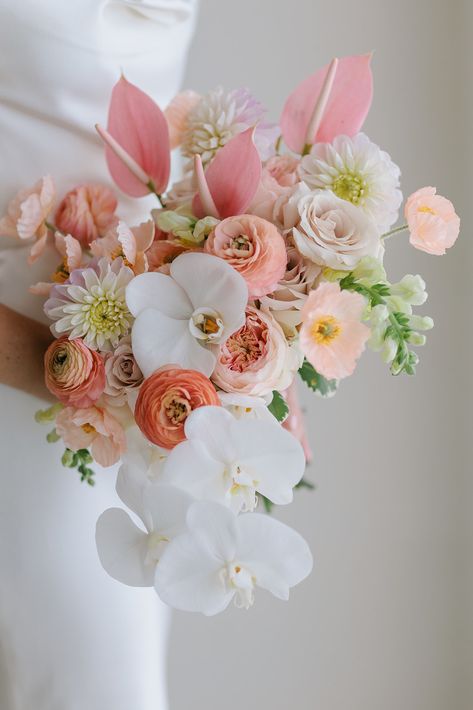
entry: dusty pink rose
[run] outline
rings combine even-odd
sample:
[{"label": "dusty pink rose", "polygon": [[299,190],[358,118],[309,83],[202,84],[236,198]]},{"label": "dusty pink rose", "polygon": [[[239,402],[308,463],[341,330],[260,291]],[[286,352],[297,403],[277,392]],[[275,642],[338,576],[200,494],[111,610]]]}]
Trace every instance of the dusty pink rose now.
[{"label": "dusty pink rose", "polygon": [[302,311],[303,322],[300,332],[300,346],[307,359],[320,374],[329,379],[341,379],[352,374],[355,368],[357,359],[363,351],[371,330],[360,321],[366,304],[364,298],[359,294],[341,290],[338,283],[328,283],[324,282],[310,293]]},{"label": "dusty pink rose", "polygon": [[415,248],[434,255],[443,255],[455,242],[458,236],[460,227],[460,219],[456,213],[453,204],[446,198],[436,194],[436,187],[424,187],[411,195],[408,199],[405,206],[405,214],[410,232],[410,242]]},{"label": "dusty pink rose", "polygon": [[55,197],[55,187],[51,176],[44,176],[33,187],[20,191],[8,205],[7,213],[0,221],[0,235],[28,239],[36,237],[36,241],[31,249],[29,259],[30,263],[36,260],[43,252],[47,245],[48,229],[46,222],[52,209]]},{"label": "dusty pink rose", "polygon": [[116,221],[115,212],[117,205],[117,201],[112,191],[108,187],[101,185],[85,184],[77,187],[67,193],[59,205],[55,215],[56,227],[61,231],[72,235],[86,246],[99,237],[104,236],[107,230]]},{"label": "dusty pink rose", "polygon": [[155,226],[153,220],[149,220],[131,228],[124,222],[120,221],[109,229],[105,235],[91,242],[90,247],[92,254],[99,258],[103,256],[113,259],[121,257],[126,265],[132,269],[136,275],[148,271],[148,264],[146,252],[152,244],[155,236]]},{"label": "dusty pink rose", "polygon": [[117,462],[126,449],[126,441],[124,429],[117,419],[104,409],[97,407],[79,408],[68,406],[59,413],[56,419],[56,431],[67,447],[74,451],[84,448],[89,448],[94,459],[102,466],[106,467],[111,466]]},{"label": "dusty pink rose", "polygon": [[296,371],[300,365],[299,353],[295,347],[290,347],[280,326],[271,314],[259,310],[252,306],[247,307],[245,324],[221,345],[212,379],[224,391],[256,396],[263,396],[273,391],[286,389],[291,383]]},{"label": "dusty pink rose", "polygon": [[251,215],[241,215],[234,217],[230,217],[220,222],[209,236],[205,244],[205,251],[220,257],[226,261],[238,271],[247,283],[250,297],[257,298],[265,295],[272,291],[285,272],[287,260],[285,244],[284,240],[274,225],[264,219]]},{"label": "dusty pink rose", "polygon": [[105,390],[109,402],[115,406],[120,406],[127,403],[128,395],[134,391],[136,392],[143,381],[143,375],[134,357],[132,349],[130,336],[125,336],[120,342],[115,350],[111,353],[106,353],[105,358],[105,373],[106,377]]},{"label": "dusty pink rose", "polygon": [[177,94],[171,101],[164,111],[165,116],[168,124],[170,143],[171,150],[181,145],[188,123],[188,116],[190,111],[201,99],[200,95],[190,89]]},{"label": "dusty pink rose", "polygon": [[45,383],[50,392],[62,403],[79,407],[89,407],[97,401],[104,390],[105,384],[105,371],[103,359],[98,353],[89,349],[80,338],[69,340],[66,336],[53,341],[44,355]]},{"label": "dusty pink rose", "polygon": [[139,393],[135,409],[136,423],[148,440],[157,445],[167,449],[172,449],[179,443],[185,440],[184,425],[188,416],[194,409],[207,405],[220,406],[220,401],[214,386],[208,378],[198,371],[173,367],[165,367],[157,371],[144,381]]}]

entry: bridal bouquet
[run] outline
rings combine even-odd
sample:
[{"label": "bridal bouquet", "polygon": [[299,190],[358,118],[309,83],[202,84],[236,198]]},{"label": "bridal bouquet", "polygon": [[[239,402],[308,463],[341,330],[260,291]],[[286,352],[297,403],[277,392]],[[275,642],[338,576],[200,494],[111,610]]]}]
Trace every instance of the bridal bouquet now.
[{"label": "bridal bouquet", "polygon": [[[405,224],[394,228],[401,205],[400,171],[388,155],[360,131],[373,97],[369,55],[336,59],[301,83],[287,98],[278,126],[265,122],[263,106],[246,90],[217,89],[204,96],[188,91],[178,95],[163,112],[146,94],[122,77],[113,90],[107,129],[96,126],[105,146],[109,171],[121,191],[135,199],[154,193],[157,206],[138,224],[127,224],[121,217],[115,194],[106,186],[83,183],[65,195],[56,207],[54,182],[47,176],[12,200],[1,231],[32,242],[31,261],[55,248],[59,265],[48,283],[34,284],[32,291],[45,297],[44,307],[54,338],[44,357],[46,385],[58,403],[36,414],[38,421],[54,422],[47,440],[64,443],[63,465],[78,470],[82,479],[93,485],[93,461],[106,468],[120,461],[116,490],[133,518],[122,507],[106,510],[96,524],[98,554],[106,572],[127,585],[154,586],[162,600],[179,609],[215,614],[225,609],[231,600],[248,609],[258,586],[282,599],[311,572],[312,556],[301,535],[267,514],[273,506],[291,503],[295,486],[307,485],[303,470],[311,456],[295,389],[297,376],[319,396],[333,396],[341,380],[352,374],[366,345],[380,353],[394,375],[414,373],[419,358],[411,347],[423,345],[432,319],[412,312],[427,299],[423,278],[409,274],[391,283],[383,266],[387,238],[407,228],[412,246],[431,254],[441,254],[456,241],[460,223],[451,203],[428,186],[411,195],[404,205]],[[184,178],[170,186],[170,151],[178,148],[184,161]]]}]

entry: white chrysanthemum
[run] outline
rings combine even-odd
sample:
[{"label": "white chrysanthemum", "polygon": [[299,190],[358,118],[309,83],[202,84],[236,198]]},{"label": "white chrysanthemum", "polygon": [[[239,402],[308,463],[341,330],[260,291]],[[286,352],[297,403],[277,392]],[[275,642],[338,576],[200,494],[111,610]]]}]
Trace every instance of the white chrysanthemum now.
[{"label": "white chrysanthemum", "polygon": [[87,346],[93,349],[106,350],[116,347],[120,339],[129,332],[133,320],[126,304],[125,289],[134,276],[132,270],[123,264],[122,259],[117,259],[110,264],[106,258],[102,258],[95,264],[83,269],[73,270],[67,282],[53,287],[49,299],[45,305],[45,312],[54,322],[51,329],[56,338],[67,333],[70,339],[82,337]]},{"label": "white chrysanthemum", "polygon": [[388,230],[398,218],[398,211],[402,201],[402,194],[399,188],[400,169],[392,161],[388,153],[384,152],[364,134],[360,133],[352,138],[342,135],[335,138],[332,143],[319,143],[314,145],[310,153],[302,159],[300,167],[300,178],[312,189],[329,189],[339,197],[363,208],[373,219],[381,231]]},{"label": "white chrysanthemum", "polygon": [[187,126],[182,145],[182,154],[191,159],[195,154],[200,154],[204,165],[208,164],[218,150],[236,135],[251,126],[257,125],[255,133],[255,143],[260,153],[262,160],[268,159],[274,152],[274,147],[279,131],[277,126],[261,123],[265,110],[261,103],[254,98],[247,89],[240,89],[227,91],[219,87],[203,97],[190,111],[187,120]]}]

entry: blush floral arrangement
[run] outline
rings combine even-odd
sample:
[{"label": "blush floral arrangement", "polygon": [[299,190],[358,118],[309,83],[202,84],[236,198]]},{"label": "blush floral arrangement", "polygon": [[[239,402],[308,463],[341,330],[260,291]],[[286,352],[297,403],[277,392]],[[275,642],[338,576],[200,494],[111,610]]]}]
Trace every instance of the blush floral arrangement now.
[{"label": "blush floral arrangement", "polygon": [[[30,261],[54,247],[59,264],[49,283],[37,283],[30,290],[44,297],[54,339],[44,357],[46,386],[58,402],[36,415],[38,421],[54,423],[47,441],[64,443],[63,465],[78,470],[82,480],[94,484],[92,461],[105,468],[120,462],[116,491],[134,519],[122,508],[107,509],[97,522],[96,539],[101,564],[110,575],[126,585],[154,586],[161,599],[173,607],[211,615],[226,609],[231,599],[246,609],[252,604],[257,586],[284,600],[313,567],[310,549],[299,534],[267,514],[273,506],[291,503],[295,486],[308,485],[303,474],[311,455],[295,390],[296,376],[323,398],[334,394],[340,380],[352,374],[366,345],[379,352],[393,374],[414,374],[418,359],[411,347],[423,345],[433,320],[412,312],[428,298],[420,275],[407,275],[394,284],[388,280],[383,261],[387,239],[408,229],[412,246],[433,255],[444,254],[459,235],[459,220],[451,203],[430,186],[410,195],[403,209],[407,224],[394,228],[402,201],[399,167],[360,130],[373,99],[369,55],[336,59],[301,83],[287,99],[278,125],[266,124],[264,107],[245,89],[226,91],[219,88],[202,97],[189,90],[178,95],[163,112],[145,93],[122,77],[112,91],[107,130],[97,125],[112,178],[122,191],[135,199],[154,193],[157,207],[137,226],[120,220],[116,195],[106,186],[83,183],[65,195],[56,207],[54,181],[48,176],[15,197],[1,223],[1,232],[32,242]],[[170,152],[179,148],[185,164],[184,178],[169,187]]]}]

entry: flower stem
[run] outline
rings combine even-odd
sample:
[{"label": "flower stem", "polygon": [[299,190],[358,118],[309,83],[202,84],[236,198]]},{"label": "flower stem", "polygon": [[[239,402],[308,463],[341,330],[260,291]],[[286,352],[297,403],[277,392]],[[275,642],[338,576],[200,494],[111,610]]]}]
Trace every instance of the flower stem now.
[{"label": "flower stem", "polygon": [[161,194],[158,193],[154,184],[152,180],[149,180],[146,184],[151,193],[153,193],[157,198],[162,208],[166,208],[164,207],[166,206]]},{"label": "flower stem", "polygon": [[397,233],[404,231],[408,229],[408,225],[404,224],[389,231],[381,235],[380,239],[384,240],[392,236]]}]

